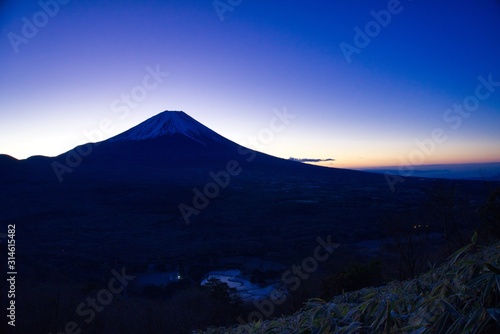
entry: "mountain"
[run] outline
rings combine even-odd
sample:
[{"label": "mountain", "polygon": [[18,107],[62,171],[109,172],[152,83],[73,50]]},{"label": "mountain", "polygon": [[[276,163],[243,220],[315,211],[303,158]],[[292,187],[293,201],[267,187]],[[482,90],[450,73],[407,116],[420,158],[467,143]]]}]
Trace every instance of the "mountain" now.
[{"label": "mountain", "polygon": [[226,160],[238,153],[238,145],[228,140],[192,118],[182,111],[165,111],[116,136],[100,142],[81,145],[55,157],[34,156],[24,160],[18,160],[6,155],[0,155],[0,183],[10,183],[23,181],[36,182],[62,182],[83,179],[136,179],[155,174],[159,170],[180,170],[197,167],[213,168],[220,161]]},{"label": "mountain", "polygon": [[488,193],[483,182],[457,181],[451,185],[438,180],[401,177],[395,187],[381,174],[320,167],[273,157],[241,146],[225,138],[181,112],[163,112],[112,138],[99,142],[82,145],[56,157],[35,156],[22,161],[0,154],[0,227],[6,232],[8,224],[14,224],[21,237],[15,242],[24,255],[23,264],[30,268],[36,265],[64,268],[77,277],[102,274],[111,262],[130,267],[164,263],[173,268],[186,265],[194,273],[202,274],[225,267],[222,260],[231,262],[235,269],[246,266],[246,257],[272,260],[288,266],[313,254],[318,237],[329,238],[343,247],[350,254],[356,251],[374,253],[389,237],[388,226],[425,222],[430,231],[438,233],[436,244],[440,244],[441,221],[429,219],[429,196],[452,193],[456,203],[467,203],[459,213],[455,212],[458,224],[479,225],[477,214]]},{"label": "mountain", "polygon": [[225,138],[181,111],[165,111],[110,139],[99,142],[84,144],[53,158],[38,156],[19,161],[7,156],[0,159],[0,171],[7,171],[0,176],[0,183],[7,183],[22,180],[33,182],[60,182],[84,180],[132,180],[141,181],[147,179],[175,179],[179,177],[178,173],[185,177],[187,171],[202,176],[213,170],[223,169],[229,161],[235,161],[241,166],[251,163],[250,171],[261,171],[324,170],[324,168],[306,165],[270,156],[241,146]]},{"label": "mountain", "polygon": [[[154,295],[155,299],[184,289],[184,283],[196,285],[211,272],[224,269],[238,269],[245,277],[286,282],[292,293],[301,285],[290,302],[301,306],[295,296],[321,287],[316,277],[307,282],[308,275],[323,275],[323,270],[335,266],[343,268],[358,261],[381,256],[382,261],[403,269],[404,258],[399,258],[398,247],[389,245],[393,232],[401,240],[411,240],[425,232],[422,260],[440,252],[447,241],[443,235],[457,236],[442,218],[453,219],[453,226],[462,226],[464,236],[482,223],[478,215],[492,185],[474,181],[455,181],[451,184],[432,179],[398,178],[396,186],[381,174],[320,167],[273,157],[241,146],[221,136],[184,113],[170,111],[161,113],[110,139],[79,146],[56,157],[35,156],[21,161],[0,154],[0,231],[7,231],[15,226],[15,242],[20,286],[28,288],[20,304],[23,314],[36,314],[38,321],[26,316],[33,324],[60,317],[62,310],[73,310],[82,300],[82,293],[92,299],[114,272],[138,276],[180,270],[184,279],[173,289],[133,291],[133,281],[124,299],[116,297],[132,306],[127,312],[116,311],[128,316],[136,310],[146,310],[144,300]],[[61,304],[37,310],[49,298],[57,298],[57,292],[71,292],[75,299],[61,298]],[[174,308],[157,313],[159,321]],[[150,313],[139,313],[141,318],[150,319]],[[0,247],[7,253],[6,242],[0,242]],[[428,202],[447,204],[438,208]],[[339,244],[332,257],[327,256]],[[46,332],[58,330],[48,326]],[[77,319],[85,326],[84,318]],[[60,282],[68,282],[62,289]]]},{"label": "mountain", "polygon": [[159,137],[179,135],[189,138],[203,145],[207,145],[207,143],[212,141],[219,142],[227,140],[212,130],[197,121],[182,111],[165,111],[143,122],[131,129],[108,140],[109,142],[126,141],[138,141],[159,138]]}]

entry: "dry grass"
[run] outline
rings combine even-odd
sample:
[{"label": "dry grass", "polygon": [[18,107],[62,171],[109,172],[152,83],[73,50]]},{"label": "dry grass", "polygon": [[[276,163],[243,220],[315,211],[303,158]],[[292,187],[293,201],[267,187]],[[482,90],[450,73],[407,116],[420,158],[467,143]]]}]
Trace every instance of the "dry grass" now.
[{"label": "dry grass", "polygon": [[368,288],[340,295],[327,302],[318,299],[309,301],[301,311],[292,316],[228,328],[212,328],[203,333],[209,334],[232,333],[309,333],[313,334],[332,333],[410,333],[414,334],[429,333],[500,333],[500,241],[488,247],[476,245],[476,234],[469,245],[464,247],[451,256],[446,263],[414,279],[402,282],[393,282],[381,288]]}]

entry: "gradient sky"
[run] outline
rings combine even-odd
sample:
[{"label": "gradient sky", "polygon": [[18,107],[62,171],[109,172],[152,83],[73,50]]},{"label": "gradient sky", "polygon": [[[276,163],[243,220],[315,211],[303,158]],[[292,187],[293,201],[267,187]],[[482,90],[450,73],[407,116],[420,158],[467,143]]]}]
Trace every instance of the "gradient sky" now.
[{"label": "gradient sky", "polygon": [[[389,24],[371,33],[374,37],[347,61],[339,45],[344,42],[354,46],[355,26],[363,30],[374,19],[371,12],[385,10],[398,1],[302,1],[224,0],[218,1],[232,9],[218,14],[213,0],[187,1],[63,1],[53,18],[41,13],[41,4],[54,0],[22,1],[7,0],[0,7],[0,152],[21,159],[34,155],[56,156],[90,140],[83,133],[99,128],[100,121],[109,117],[113,129],[103,134],[102,139],[111,137],[164,110],[182,110],[228,139],[279,157],[336,159],[326,165],[343,167],[398,166],[401,159],[426,164],[500,161],[500,85],[465,118],[446,121],[443,117],[449,109],[475,94],[479,75],[500,82],[500,0],[455,1],[401,0]],[[169,73],[125,114],[121,97],[139,89],[148,73],[147,67]],[[274,133],[272,138],[262,137],[277,112],[285,109],[296,117],[281,131]],[[441,129],[446,140],[426,150],[419,148],[415,141],[428,141],[436,129]],[[36,34],[25,27],[26,21],[40,25]],[[257,147],[249,142],[260,134]]]}]

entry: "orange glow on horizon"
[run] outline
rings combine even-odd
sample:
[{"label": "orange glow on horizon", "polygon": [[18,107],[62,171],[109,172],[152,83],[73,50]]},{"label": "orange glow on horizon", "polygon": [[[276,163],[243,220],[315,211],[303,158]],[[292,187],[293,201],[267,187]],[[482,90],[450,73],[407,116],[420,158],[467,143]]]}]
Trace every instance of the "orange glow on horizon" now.
[{"label": "orange glow on horizon", "polygon": [[384,162],[373,163],[367,162],[349,162],[333,161],[313,163],[309,163],[307,164],[315,165],[323,167],[331,168],[354,169],[388,168],[397,168],[402,166],[409,167],[407,166],[419,167],[419,166],[423,167],[445,165],[456,165],[479,164],[500,163],[500,156],[494,158],[475,159],[465,160],[447,160],[449,161],[441,160],[431,160],[427,163],[411,165],[412,164],[402,164],[398,163],[393,160]]}]

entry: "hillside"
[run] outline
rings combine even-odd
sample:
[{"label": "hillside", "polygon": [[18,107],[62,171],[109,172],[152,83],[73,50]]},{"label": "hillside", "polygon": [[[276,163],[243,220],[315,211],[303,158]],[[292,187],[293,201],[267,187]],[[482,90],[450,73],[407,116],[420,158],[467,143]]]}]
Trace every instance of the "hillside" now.
[{"label": "hillside", "polygon": [[[288,298],[265,319],[298,312],[306,300],[319,296],[327,301],[338,293],[397,279],[405,279],[423,271],[427,262],[440,261],[467,242],[463,237],[483,228],[487,202],[491,220],[497,222],[497,195],[491,192],[500,186],[493,182],[406,178],[394,189],[383,174],[314,166],[274,157],[240,146],[181,112],[165,111],[108,140],[87,143],[55,157],[36,156],[22,161],[0,155],[0,225],[5,232],[10,224],[16,228],[16,250],[19,260],[17,307],[20,321],[16,326],[16,333],[57,333],[75,322],[86,333],[186,333],[211,326],[227,327],[237,323],[240,316],[246,319],[254,312],[253,302],[235,301],[218,285],[203,287],[199,284],[214,273],[239,272],[229,278],[253,289],[247,294],[273,296],[274,286],[281,286]],[[115,271],[138,277],[123,291],[113,296],[113,303],[103,300],[100,314],[89,316],[77,308],[106,289]],[[357,266],[371,265],[372,260],[379,263],[364,279],[377,272],[385,274],[348,285],[333,284],[336,275]],[[339,326],[357,321],[373,321],[367,315],[351,313]],[[332,245],[339,246],[331,258]]]},{"label": "hillside", "polygon": [[243,325],[228,329],[220,328],[207,330],[204,334],[239,333],[253,334],[270,333],[436,333],[499,333],[500,326],[500,243],[487,247],[476,246],[473,239],[473,243],[461,249],[454,254],[442,265],[412,280],[400,282],[396,281],[379,288],[367,288],[337,296],[328,302],[320,300],[310,300],[301,311],[291,316],[251,324]]}]

